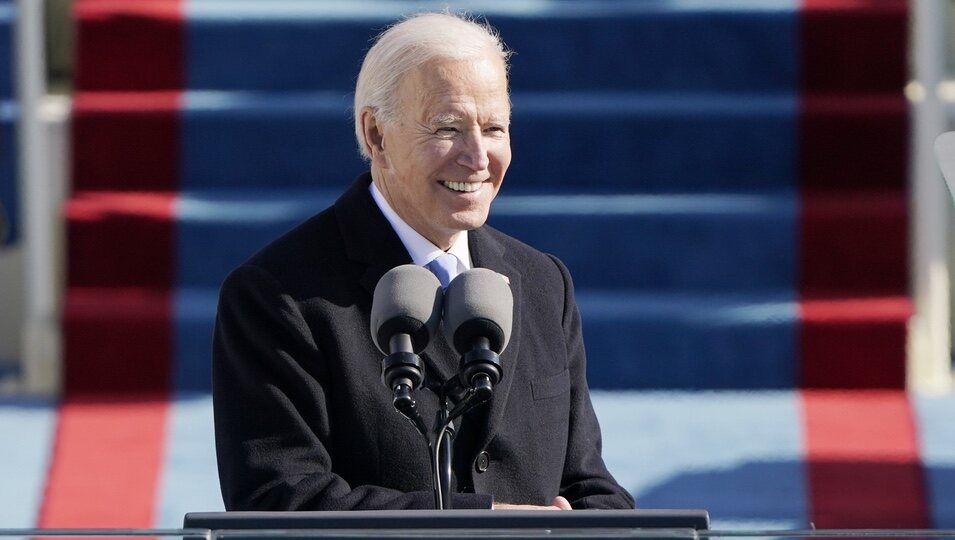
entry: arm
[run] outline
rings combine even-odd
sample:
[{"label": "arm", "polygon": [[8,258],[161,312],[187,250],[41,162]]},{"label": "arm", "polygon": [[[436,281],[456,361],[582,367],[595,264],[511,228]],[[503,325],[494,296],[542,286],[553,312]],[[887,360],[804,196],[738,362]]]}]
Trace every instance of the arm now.
[{"label": "arm", "polygon": [[[215,331],[213,358],[213,388],[216,440],[220,481],[227,510],[324,510],[434,508],[431,491],[404,492],[376,485],[351,486],[335,472],[330,451],[331,437],[327,393],[330,372],[329,359],[323,356],[295,301],[284,293],[272,276],[260,268],[247,266],[231,274],[222,287]],[[479,494],[458,494],[453,502],[456,508],[491,508],[491,496]]]},{"label": "arm", "polygon": [[591,401],[586,376],[586,359],[579,311],[575,301],[573,284],[568,269],[557,259],[552,257],[564,280],[564,306],[563,329],[567,350],[571,381],[570,412],[567,451],[560,491],[560,495],[567,498],[573,507],[578,509],[591,508],[622,509],[634,507],[634,501],[631,495],[617,483],[607,469],[601,456],[602,446],[600,429]]}]

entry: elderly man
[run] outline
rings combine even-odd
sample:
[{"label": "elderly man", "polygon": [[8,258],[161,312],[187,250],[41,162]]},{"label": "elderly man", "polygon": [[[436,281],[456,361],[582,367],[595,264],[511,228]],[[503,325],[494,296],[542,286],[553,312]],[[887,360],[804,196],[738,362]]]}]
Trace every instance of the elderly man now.
[{"label": "elderly man", "polygon": [[[411,263],[425,265],[446,252],[455,256],[456,273],[483,266],[508,277],[515,303],[512,338],[501,356],[504,375],[491,400],[464,416],[455,439],[453,508],[632,508],[633,498],[610,476],[602,460],[600,432],[588,393],[580,319],[568,270],[563,264],[483,224],[511,161],[506,51],[490,28],[447,14],[422,14],[405,20],[383,33],[365,57],[355,91],[355,126],[360,150],[370,163],[370,174],[361,175],[334,205],[270,244],[231,274],[222,286],[215,336],[213,365],[216,438],[222,491],[228,510],[295,510],[433,508],[429,455],[417,431],[393,409],[391,392],[380,383],[380,358],[369,331],[372,294],[378,279],[394,266]],[[422,353],[428,379],[444,381],[456,373],[458,356],[440,335]],[[439,405],[431,389],[417,391],[418,408],[428,417]]]}]

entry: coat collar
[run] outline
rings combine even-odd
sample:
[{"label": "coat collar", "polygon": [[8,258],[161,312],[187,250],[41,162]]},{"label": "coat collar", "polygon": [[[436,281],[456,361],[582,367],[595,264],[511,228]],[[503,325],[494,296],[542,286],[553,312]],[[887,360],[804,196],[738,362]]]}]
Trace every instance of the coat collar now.
[{"label": "coat collar", "polygon": [[360,277],[360,283],[370,295],[373,295],[375,287],[382,276],[391,269],[402,264],[412,264],[412,259],[397,235],[377,206],[368,191],[371,180],[370,173],[365,173],[357,178],[348,189],[334,204],[335,213],[343,236],[346,256],[349,260],[363,264],[366,268]]}]

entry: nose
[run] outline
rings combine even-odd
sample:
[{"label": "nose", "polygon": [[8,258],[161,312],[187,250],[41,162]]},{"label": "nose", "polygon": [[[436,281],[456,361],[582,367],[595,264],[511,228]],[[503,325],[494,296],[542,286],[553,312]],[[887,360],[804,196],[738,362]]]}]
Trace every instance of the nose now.
[{"label": "nose", "polygon": [[489,157],[486,145],[481,133],[477,133],[467,137],[464,140],[464,146],[459,154],[457,161],[459,164],[474,171],[482,171],[488,168],[489,164]]}]

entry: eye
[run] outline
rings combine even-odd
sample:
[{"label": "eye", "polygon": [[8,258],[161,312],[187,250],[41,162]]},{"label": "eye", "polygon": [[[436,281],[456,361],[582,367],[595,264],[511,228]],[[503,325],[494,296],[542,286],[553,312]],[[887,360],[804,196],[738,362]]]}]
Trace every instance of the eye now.
[{"label": "eye", "polygon": [[456,133],[458,132],[457,128],[449,126],[445,126],[447,127],[442,127],[437,129],[437,133],[447,134],[451,134]]}]

